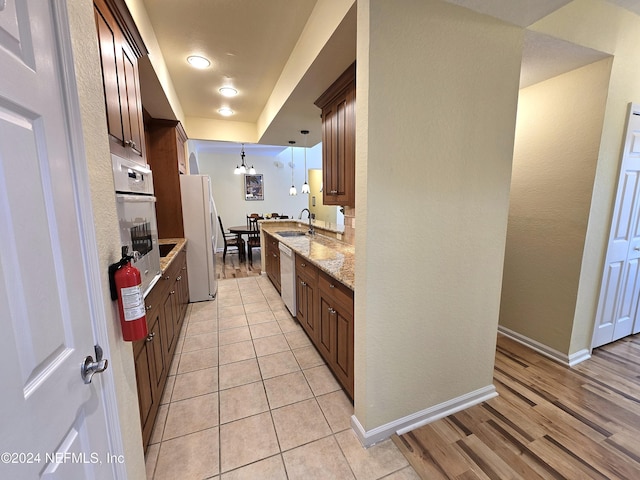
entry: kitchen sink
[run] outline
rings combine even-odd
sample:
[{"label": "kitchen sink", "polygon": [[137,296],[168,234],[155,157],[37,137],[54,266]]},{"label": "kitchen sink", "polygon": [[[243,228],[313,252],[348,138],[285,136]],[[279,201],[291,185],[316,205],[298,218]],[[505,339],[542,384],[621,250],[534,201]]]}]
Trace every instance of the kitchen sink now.
[{"label": "kitchen sink", "polygon": [[167,244],[160,244],[159,247],[159,253],[161,258],[166,257],[177,244],[175,243],[171,243]]},{"label": "kitchen sink", "polygon": [[279,235],[283,237],[287,237],[304,236],[306,235],[306,232],[297,230],[295,231],[283,231],[275,232]]}]

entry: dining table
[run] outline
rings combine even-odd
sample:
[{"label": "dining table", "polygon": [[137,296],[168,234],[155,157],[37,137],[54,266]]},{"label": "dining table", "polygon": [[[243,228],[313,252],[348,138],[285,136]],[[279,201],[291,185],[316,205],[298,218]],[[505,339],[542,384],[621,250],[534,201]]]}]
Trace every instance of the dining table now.
[{"label": "dining table", "polygon": [[[240,225],[238,226],[232,226],[228,228],[228,231],[235,234],[239,235],[242,238],[243,235],[248,235],[254,231],[247,225]],[[243,255],[246,259],[246,252],[243,252]]]}]

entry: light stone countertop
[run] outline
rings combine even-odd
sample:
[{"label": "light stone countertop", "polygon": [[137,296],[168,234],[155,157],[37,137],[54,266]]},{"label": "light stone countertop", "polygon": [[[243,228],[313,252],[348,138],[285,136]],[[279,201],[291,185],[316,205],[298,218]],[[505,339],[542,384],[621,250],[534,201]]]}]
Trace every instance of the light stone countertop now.
[{"label": "light stone countertop", "polygon": [[333,277],[351,289],[355,291],[355,250],[354,246],[320,233],[312,235],[285,237],[278,235],[278,231],[286,231],[297,230],[306,232],[309,228],[305,222],[297,222],[294,226],[292,220],[288,223],[276,221],[261,222],[261,226],[265,233],[273,235],[276,239],[289,247],[297,254],[303,256],[320,269]]},{"label": "light stone countertop", "polygon": [[168,238],[164,239],[159,239],[158,242],[159,245],[170,244],[176,244],[176,246],[171,250],[167,256],[160,258],[160,263],[161,273],[164,274],[171,263],[179,251],[186,245],[187,241],[185,238]]}]

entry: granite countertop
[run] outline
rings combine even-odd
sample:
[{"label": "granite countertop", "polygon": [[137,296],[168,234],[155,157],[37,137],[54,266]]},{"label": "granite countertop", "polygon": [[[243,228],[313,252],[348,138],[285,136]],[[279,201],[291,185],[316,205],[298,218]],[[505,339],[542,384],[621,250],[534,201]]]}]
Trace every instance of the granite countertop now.
[{"label": "granite countertop", "polygon": [[159,239],[158,241],[159,245],[176,244],[176,246],[164,257],[160,257],[160,267],[163,275],[175,257],[182,248],[186,245],[187,241],[185,238],[167,238],[165,239]]},{"label": "granite countertop", "polygon": [[346,286],[353,290],[355,289],[355,247],[342,241],[320,234],[288,237],[279,236],[277,231],[289,231],[294,230],[307,231],[307,226],[298,225],[295,229],[290,226],[278,226],[275,222],[262,226],[265,232],[272,235],[280,242],[286,245],[299,255],[303,256],[320,269],[335,278]]}]

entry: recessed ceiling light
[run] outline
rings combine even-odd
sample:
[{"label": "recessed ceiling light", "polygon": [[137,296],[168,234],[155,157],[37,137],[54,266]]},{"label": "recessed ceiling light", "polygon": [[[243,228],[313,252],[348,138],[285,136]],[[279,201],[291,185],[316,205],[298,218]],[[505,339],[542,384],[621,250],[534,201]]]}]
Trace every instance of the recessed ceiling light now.
[{"label": "recessed ceiling light", "polygon": [[223,107],[223,108],[218,109],[218,113],[224,116],[230,116],[234,114],[234,111],[231,109],[227,107]]},{"label": "recessed ceiling light", "polygon": [[220,94],[221,94],[226,97],[231,97],[235,96],[239,93],[238,92],[235,88],[229,87],[221,87],[219,90]]},{"label": "recessed ceiling light", "polygon": [[200,69],[204,69],[210,66],[211,62],[207,59],[206,58],[201,56],[194,55],[187,57],[187,59],[188,63],[194,67]]}]

